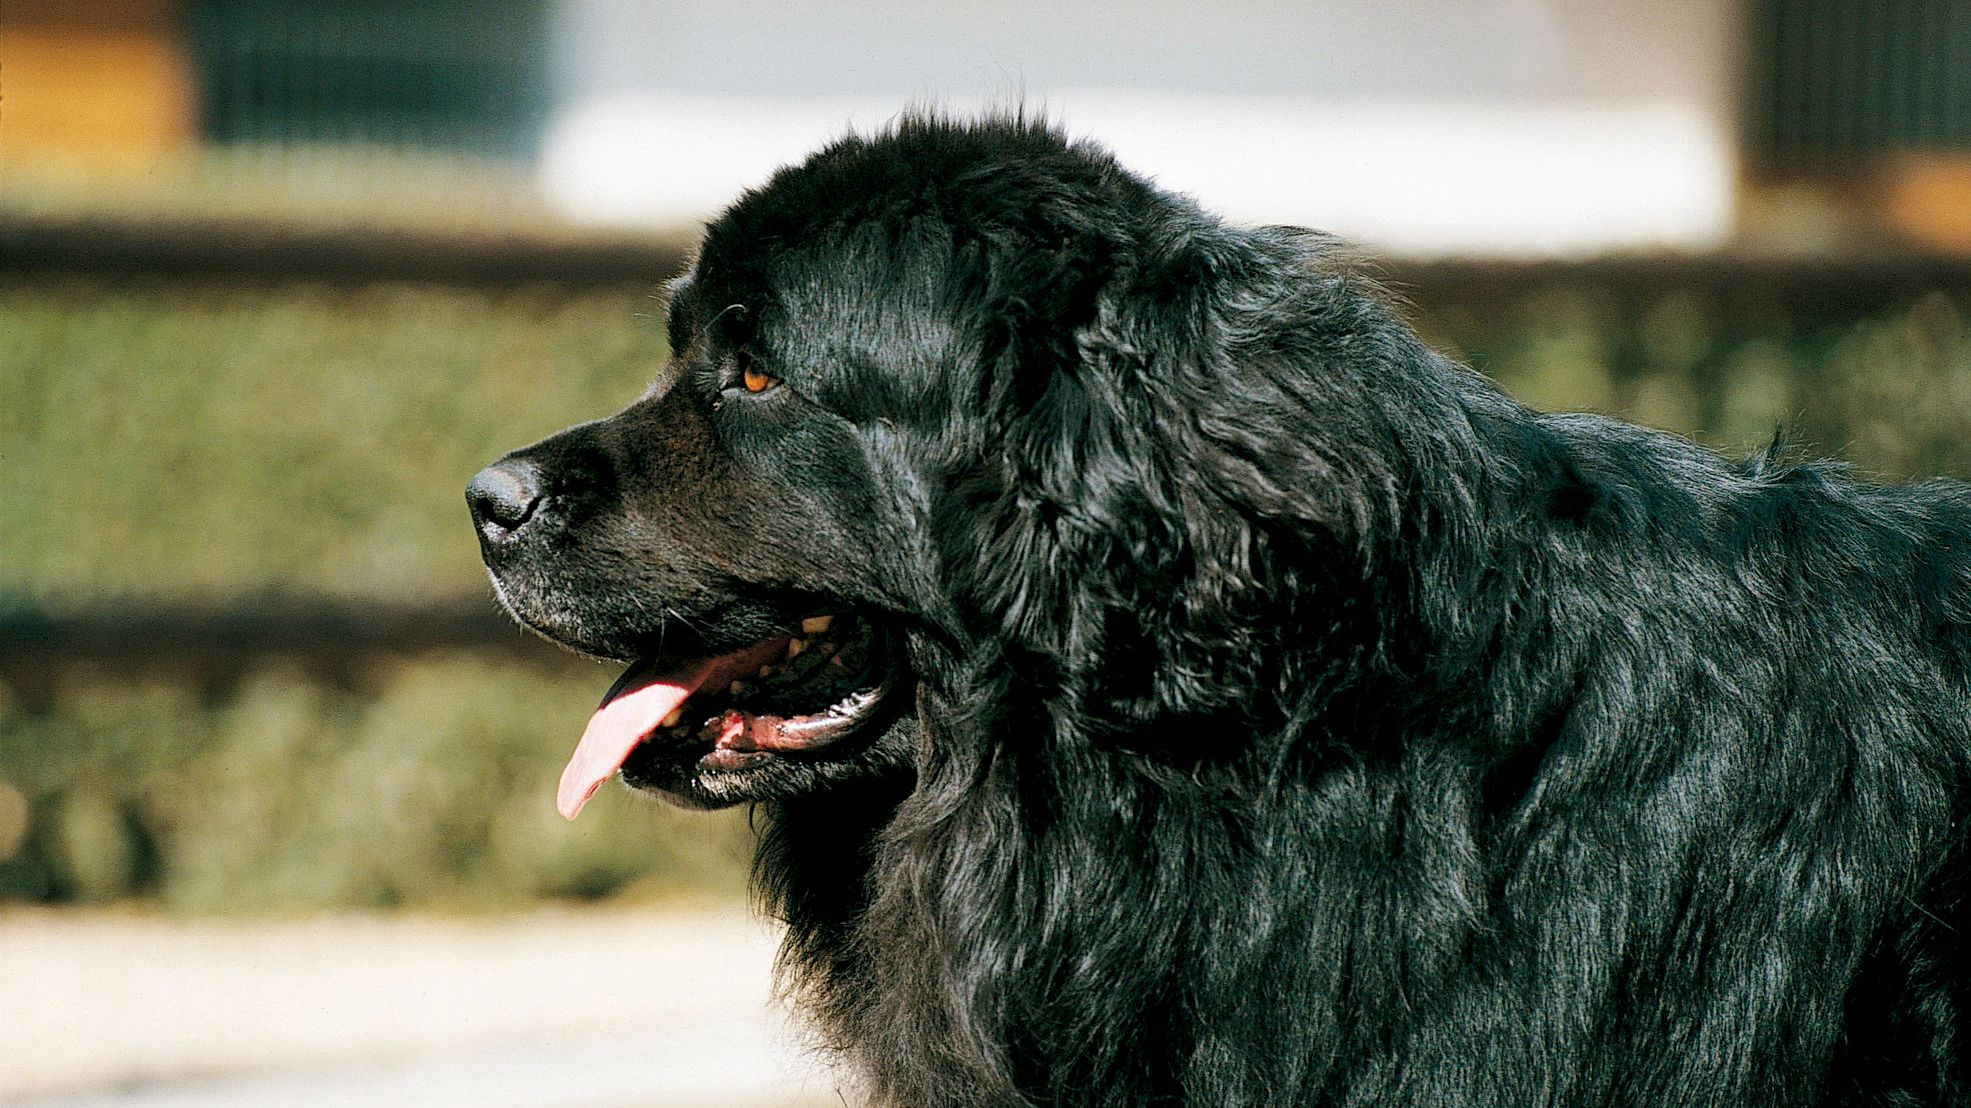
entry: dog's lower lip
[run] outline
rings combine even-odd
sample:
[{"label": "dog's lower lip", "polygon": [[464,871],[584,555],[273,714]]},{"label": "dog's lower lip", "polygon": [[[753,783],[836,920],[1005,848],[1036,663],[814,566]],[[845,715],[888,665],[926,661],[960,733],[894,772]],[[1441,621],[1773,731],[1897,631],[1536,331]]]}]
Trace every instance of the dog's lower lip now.
[{"label": "dog's lower lip", "polygon": [[712,772],[733,772],[745,769],[771,759],[773,755],[760,751],[747,752],[726,748],[716,747],[699,758],[700,769]]}]

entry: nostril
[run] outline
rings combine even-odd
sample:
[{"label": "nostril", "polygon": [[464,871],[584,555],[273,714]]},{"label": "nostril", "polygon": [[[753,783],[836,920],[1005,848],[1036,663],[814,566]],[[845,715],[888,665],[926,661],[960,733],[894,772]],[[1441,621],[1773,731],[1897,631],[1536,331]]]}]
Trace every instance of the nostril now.
[{"label": "nostril", "polygon": [[541,499],[540,471],[535,464],[524,459],[508,458],[480,470],[467,486],[466,495],[474,520],[489,540],[501,541],[524,524],[534,513]]}]

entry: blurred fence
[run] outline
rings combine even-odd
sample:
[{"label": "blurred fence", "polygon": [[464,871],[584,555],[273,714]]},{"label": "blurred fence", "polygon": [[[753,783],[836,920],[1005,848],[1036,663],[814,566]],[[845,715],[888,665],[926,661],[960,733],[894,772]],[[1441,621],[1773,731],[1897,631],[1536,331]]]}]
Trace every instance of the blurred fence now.
[{"label": "blurred fence", "polygon": [[573,290],[608,285],[641,287],[648,291],[681,270],[687,250],[683,244],[667,240],[571,240],[565,236],[534,241],[522,233],[504,236],[425,234],[343,227],[310,232],[285,223],[182,219],[129,223],[91,218],[30,218],[0,214],[0,276],[76,275],[117,283],[155,277],[197,281],[234,280],[273,284],[315,279],[353,284],[384,282],[435,282],[490,290],[537,283]]},{"label": "blurred fence", "polygon": [[[657,288],[686,255],[677,242],[558,243],[396,234],[310,234],[192,222],[131,226],[0,218],[0,457],[11,492],[0,500],[0,899],[101,900],[140,894],[188,910],[417,903],[497,904],[634,891],[736,894],[744,874],[744,815],[682,813],[612,794],[572,828],[552,816],[551,783],[610,673],[525,636],[492,611],[461,502],[463,481],[499,452],[631,400],[665,358]],[[1971,261],[1904,257],[1804,260],[1645,257],[1574,263],[1389,263],[1380,274],[1428,335],[1538,407],[1595,407],[1694,436],[1730,453],[1755,449],[1786,425],[1797,440],[1886,478],[1971,473]]]}]

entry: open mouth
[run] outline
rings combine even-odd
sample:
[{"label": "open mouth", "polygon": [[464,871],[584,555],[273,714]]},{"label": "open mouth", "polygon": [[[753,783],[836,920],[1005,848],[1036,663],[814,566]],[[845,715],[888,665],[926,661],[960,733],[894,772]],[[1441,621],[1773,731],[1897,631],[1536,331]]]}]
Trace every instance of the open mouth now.
[{"label": "open mouth", "polygon": [[696,766],[706,772],[739,772],[779,756],[814,755],[863,732],[896,684],[893,671],[885,666],[878,635],[869,621],[845,612],[810,615],[788,630],[729,654],[681,660],[638,659],[614,683],[591,719],[560,780],[556,807],[572,821],[599,787],[638,754],[660,747],[667,754],[703,747]]}]

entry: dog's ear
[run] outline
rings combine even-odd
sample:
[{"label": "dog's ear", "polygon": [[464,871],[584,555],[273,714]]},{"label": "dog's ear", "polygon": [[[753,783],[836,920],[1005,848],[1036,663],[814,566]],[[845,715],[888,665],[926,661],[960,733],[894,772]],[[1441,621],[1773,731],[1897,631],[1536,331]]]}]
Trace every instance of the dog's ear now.
[{"label": "dog's ear", "polygon": [[1065,708],[1053,717],[1105,722],[1133,736],[1176,720],[1266,714],[1279,691],[1282,629],[1333,634],[1339,577],[1363,578],[1374,535],[1390,526],[1396,481],[1373,406],[1363,403],[1355,333],[1323,334],[1323,329],[1381,329],[1387,321],[1355,317],[1360,289],[1324,288],[1316,244],[1288,234],[1228,231],[1201,221],[1153,249],[1113,240],[1050,273],[1059,283],[1028,279],[1024,302],[1040,309],[1008,330],[992,372],[995,449],[955,489],[960,514],[948,517],[956,582],[981,618],[994,623],[1025,682]]}]

